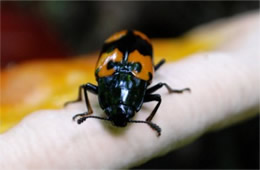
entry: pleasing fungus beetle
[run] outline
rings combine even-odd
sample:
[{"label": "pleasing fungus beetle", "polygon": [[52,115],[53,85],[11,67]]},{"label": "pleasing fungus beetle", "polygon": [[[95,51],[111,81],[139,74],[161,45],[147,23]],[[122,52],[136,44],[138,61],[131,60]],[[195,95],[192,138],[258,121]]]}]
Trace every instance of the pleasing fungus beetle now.
[{"label": "pleasing fungus beetle", "polygon": [[[66,104],[73,102],[82,101],[82,91],[83,89],[85,101],[88,111],[84,113],[78,114],[73,117],[73,121],[77,119],[77,123],[80,124],[88,118],[95,118],[110,121],[116,126],[123,127],[127,125],[127,123],[146,123],[153,129],[157,131],[159,137],[161,133],[161,128],[157,125],[151,122],[161,103],[161,96],[158,94],[152,94],[157,90],[163,86],[165,86],[170,93],[181,93],[186,90],[190,92],[189,88],[178,90],[173,89],[165,83],[159,83],[149,88],[148,87],[151,83],[154,73],[165,61],[164,59],[154,66],[153,61],[153,51],[151,43],[148,37],[144,34],[135,30],[124,30],[114,34],[105,41],[97,63],[95,73],[97,83],[98,81],[98,86],[88,83],[80,86],[78,99],[74,101],[68,102]],[[143,102],[150,102],[153,101],[157,101],[157,104],[149,116],[145,121],[130,119],[141,109]],[[105,111],[107,117],[90,116],[93,112],[87,95],[87,91],[97,95],[99,100],[100,107]]]}]

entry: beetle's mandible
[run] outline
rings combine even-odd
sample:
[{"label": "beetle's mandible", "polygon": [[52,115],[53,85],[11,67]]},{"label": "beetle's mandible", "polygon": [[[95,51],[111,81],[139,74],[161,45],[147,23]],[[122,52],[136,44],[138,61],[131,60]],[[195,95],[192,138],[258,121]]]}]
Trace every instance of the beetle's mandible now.
[{"label": "beetle's mandible", "polygon": [[[173,89],[165,83],[159,83],[149,88],[155,72],[161,65],[165,63],[164,59],[154,66],[153,61],[153,49],[149,38],[144,34],[135,30],[124,30],[114,34],[106,40],[101,51],[96,67],[95,74],[98,86],[94,85],[90,83],[84,84],[79,87],[79,94],[77,100],[68,102],[65,104],[82,101],[82,89],[88,111],[77,115],[73,116],[73,120],[77,120],[77,123],[80,124],[88,118],[95,118],[110,121],[116,126],[125,127],[129,123],[147,123],[153,130],[157,131],[159,137],[161,133],[161,129],[159,126],[151,122],[161,103],[161,96],[158,94],[152,94],[161,87],[165,86],[170,93],[181,93],[184,91],[190,91],[189,87],[179,90]],[[141,108],[144,102],[156,101],[158,103],[146,120],[132,120],[133,117]],[[87,94],[88,91],[98,96],[100,106],[108,116],[104,117],[92,116],[93,111],[90,104]]]}]

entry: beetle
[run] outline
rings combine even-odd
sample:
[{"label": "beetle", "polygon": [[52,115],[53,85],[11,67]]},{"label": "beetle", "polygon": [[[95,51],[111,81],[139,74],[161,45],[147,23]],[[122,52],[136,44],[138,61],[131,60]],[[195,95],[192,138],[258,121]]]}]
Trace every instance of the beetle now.
[{"label": "beetle", "polygon": [[[151,87],[149,87],[152,81],[154,75],[154,71],[158,70],[165,62],[164,58],[156,65],[153,64],[153,50],[150,39],[146,35],[139,31],[135,30],[123,30],[116,33],[109,37],[104,43],[96,66],[95,75],[98,86],[90,83],[84,84],[79,87],[78,100],[68,102],[65,104],[81,101],[83,100],[82,95],[82,89],[88,111],[77,115],[72,118],[80,124],[88,118],[93,118],[111,121],[113,125],[120,127],[125,127],[129,123],[147,123],[153,130],[157,131],[159,137],[161,133],[161,129],[159,126],[152,122],[152,120],[158,109],[161,103],[161,96],[158,94],[152,94],[157,90],[164,86],[166,87],[169,93],[181,93],[184,91],[190,91],[190,88],[185,88],[180,90],[172,89],[167,83],[159,83]],[[158,103],[145,121],[139,120],[131,120],[134,116],[142,107],[143,103],[154,101]],[[104,111],[107,117],[92,116],[93,111],[88,98],[87,92],[90,92],[98,96],[99,104]]]}]

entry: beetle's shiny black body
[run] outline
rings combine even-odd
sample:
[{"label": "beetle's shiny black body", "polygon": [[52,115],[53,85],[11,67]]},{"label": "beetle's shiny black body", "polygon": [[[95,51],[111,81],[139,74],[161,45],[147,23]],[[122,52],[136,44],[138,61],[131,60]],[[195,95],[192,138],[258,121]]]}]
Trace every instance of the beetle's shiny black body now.
[{"label": "beetle's shiny black body", "polygon": [[125,126],[128,120],[134,116],[135,112],[139,111],[143,103],[145,93],[148,83],[135,77],[129,73],[117,73],[112,76],[101,78],[98,79],[98,85],[99,89],[98,96],[100,105],[102,109],[104,109],[109,118],[113,121],[115,125],[120,126]]},{"label": "beetle's shiny black body", "polygon": [[[178,90],[171,89],[166,83],[159,83],[153,87],[147,88],[151,83],[153,77],[154,71],[158,69],[165,61],[163,60],[154,66],[153,61],[153,55],[152,46],[148,37],[139,31],[123,30],[123,31],[116,33],[106,40],[101,52],[96,68],[95,74],[98,86],[89,83],[81,86],[79,90],[79,98],[75,101],[82,101],[81,92],[82,88],[86,99],[85,101],[89,112],[75,115],[73,119],[79,118],[78,121],[79,124],[88,118],[96,118],[111,121],[114,125],[122,127],[126,126],[129,123],[146,123],[160,134],[161,130],[157,125],[151,122],[151,121],[160,105],[161,101],[161,98],[159,94],[151,94],[155,91],[165,85],[169,92],[181,93],[189,88]],[[133,116],[140,110],[144,102],[149,102],[152,101],[157,101],[158,103],[146,121],[132,120]],[[106,118],[89,115],[93,112],[87,96],[87,90],[99,96],[98,97],[100,106],[105,112],[107,116]]]}]

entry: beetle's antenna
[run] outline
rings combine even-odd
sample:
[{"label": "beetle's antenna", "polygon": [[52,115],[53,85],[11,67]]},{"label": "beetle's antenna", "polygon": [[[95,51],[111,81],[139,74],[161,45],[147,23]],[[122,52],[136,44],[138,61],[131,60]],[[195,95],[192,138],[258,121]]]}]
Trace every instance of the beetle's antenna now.
[{"label": "beetle's antenna", "polygon": [[134,123],[145,123],[149,125],[152,129],[156,131],[158,136],[162,135],[161,134],[161,128],[157,125],[153,123],[148,121],[134,120],[130,120],[127,122]]},{"label": "beetle's antenna", "polygon": [[85,116],[87,117],[82,117],[77,120],[77,123],[80,124],[86,120],[86,119],[90,118],[94,118],[108,121],[112,121],[110,119],[102,117],[94,116]]}]

